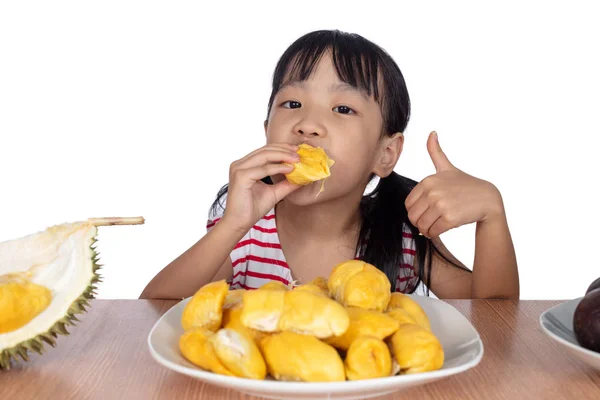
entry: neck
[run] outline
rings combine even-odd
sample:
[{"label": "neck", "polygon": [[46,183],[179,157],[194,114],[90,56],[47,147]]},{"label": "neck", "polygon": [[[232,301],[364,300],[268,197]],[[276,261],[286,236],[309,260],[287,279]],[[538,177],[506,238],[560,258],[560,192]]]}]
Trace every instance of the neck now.
[{"label": "neck", "polygon": [[326,202],[307,206],[298,206],[284,200],[277,205],[277,221],[278,229],[284,231],[287,236],[298,240],[329,241],[333,238],[344,237],[353,240],[357,240],[361,224],[360,210],[358,206],[363,192],[352,194]]}]

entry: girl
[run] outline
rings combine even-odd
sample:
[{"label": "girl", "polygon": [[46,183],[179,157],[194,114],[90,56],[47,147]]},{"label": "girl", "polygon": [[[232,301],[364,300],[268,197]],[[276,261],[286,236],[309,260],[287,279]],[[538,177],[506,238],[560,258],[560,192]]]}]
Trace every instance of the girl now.
[{"label": "girl", "polygon": [[[426,294],[431,290],[438,298],[519,298],[519,283],[516,259],[500,193],[494,185],[466,174],[452,164],[441,149],[434,131],[426,144],[437,173],[418,183],[399,175],[393,171],[403,147],[403,133],[409,120],[410,102],[403,76],[397,65],[384,50],[360,36],[336,31],[316,31],[301,37],[286,50],[275,69],[265,125],[266,145],[231,164],[228,184],[219,193],[210,211],[207,234],[155,276],[142,293],[141,298],[186,298],[210,281],[227,279],[231,288],[254,289],[271,280],[306,283],[319,276],[327,277],[335,265],[349,259],[360,258],[385,272],[397,292]],[[302,187],[289,183],[283,175],[294,170],[289,164],[299,161],[296,151],[301,143],[322,147],[335,162],[320,194],[321,181]],[[475,257],[472,272],[453,257],[439,240],[439,234],[468,223],[477,223]],[[378,184],[372,192],[365,190],[370,182]]]}]

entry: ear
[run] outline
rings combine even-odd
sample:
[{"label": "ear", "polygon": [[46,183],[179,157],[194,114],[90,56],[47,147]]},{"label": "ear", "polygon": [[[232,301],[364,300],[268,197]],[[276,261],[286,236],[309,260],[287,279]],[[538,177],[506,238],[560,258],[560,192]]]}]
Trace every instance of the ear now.
[{"label": "ear", "polygon": [[378,153],[374,162],[373,172],[381,178],[387,177],[393,170],[403,150],[404,137],[402,132],[398,132],[391,136],[387,136],[381,139],[377,153]]}]

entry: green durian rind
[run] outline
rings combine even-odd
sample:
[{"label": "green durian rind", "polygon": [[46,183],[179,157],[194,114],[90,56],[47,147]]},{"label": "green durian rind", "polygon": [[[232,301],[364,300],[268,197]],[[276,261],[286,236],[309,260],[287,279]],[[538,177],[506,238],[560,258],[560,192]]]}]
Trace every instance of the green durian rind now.
[{"label": "green durian rind", "polygon": [[28,339],[12,347],[0,351],[0,370],[10,370],[12,361],[19,363],[19,357],[22,361],[29,362],[29,352],[34,352],[40,354],[44,354],[44,342],[52,347],[56,347],[56,339],[58,335],[67,336],[70,334],[66,328],[70,326],[75,327],[78,320],[76,314],[84,314],[90,306],[89,301],[96,297],[97,283],[102,281],[101,277],[98,271],[103,265],[98,263],[99,259],[99,254],[96,250],[95,245],[97,241],[96,236],[91,239],[90,247],[92,254],[91,260],[92,262],[93,276],[90,283],[84,291],[71,305],[66,315],[56,321],[48,331],[40,334],[33,338]]}]

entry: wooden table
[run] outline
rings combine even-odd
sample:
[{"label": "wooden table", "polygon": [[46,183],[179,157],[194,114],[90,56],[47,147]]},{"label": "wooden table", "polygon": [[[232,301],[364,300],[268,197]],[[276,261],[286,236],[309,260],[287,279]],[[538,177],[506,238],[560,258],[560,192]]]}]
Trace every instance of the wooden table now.
[{"label": "wooden table", "polygon": [[[33,354],[29,363],[14,366],[10,371],[0,371],[0,399],[22,400],[39,399],[257,399],[239,393],[204,384],[199,381],[171,371],[161,366],[150,356],[147,345],[148,333],[160,316],[177,302],[173,301],[151,300],[93,300],[88,314],[81,316],[79,326],[72,328],[70,337],[59,337],[57,348],[49,348],[43,356]],[[600,399],[600,374],[567,354],[541,331],[538,322],[539,314],[560,301],[551,301],[459,300],[449,302],[469,319],[480,333],[485,347],[484,358],[476,368],[450,378],[379,399],[421,399],[425,398],[446,399]]]}]

